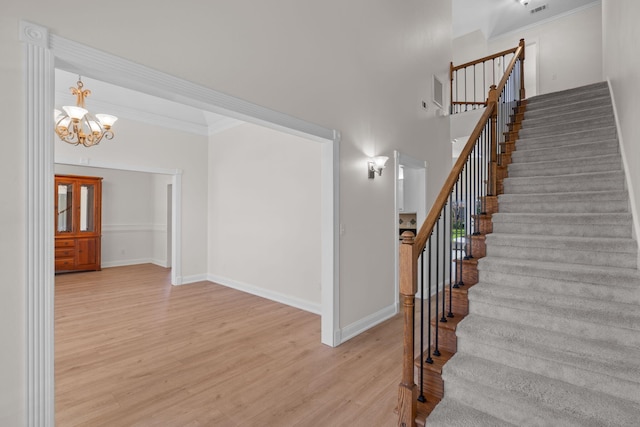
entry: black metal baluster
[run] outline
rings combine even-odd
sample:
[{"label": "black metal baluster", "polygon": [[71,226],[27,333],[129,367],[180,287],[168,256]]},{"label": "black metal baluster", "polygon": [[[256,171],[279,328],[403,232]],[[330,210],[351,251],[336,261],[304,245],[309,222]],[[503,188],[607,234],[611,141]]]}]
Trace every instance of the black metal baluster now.
[{"label": "black metal baluster", "polygon": [[[454,288],[458,288],[464,285],[462,281],[462,262],[463,258],[462,253],[462,248],[459,247],[460,239],[458,236],[459,232],[456,232],[456,257],[457,261],[456,266],[456,283],[454,284]],[[458,180],[455,185],[456,199],[456,222],[459,228],[461,224],[461,221],[464,226],[464,221],[460,215],[460,195],[459,190],[460,182],[462,175],[465,171],[461,171],[461,173],[458,177]],[[462,233],[466,233],[466,229],[463,229]],[[458,251],[461,253],[458,256]]]},{"label": "black metal baluster", "polygon": [[453,212],[453,192],[451,192],[449,196],[449,204],[450,210],[449,214],[450,220],[450,228],[448,232],[449,239],[448,240],[450,243],[448,251],[449,259],[449,277],[448,281],[449,287],[449,309],[447,317],[453,317],[452,308],[452,294],[453,274],[452,270],[453,264],[453,230],[454,218],[451,217],[451,213]]},{"label": "black metal baluster", "polygon": [[435,322],[433,322],[435,330],[435,348],[433,354],[435,356],[440,356],[441,354],[439,350],[439,341],[438,343],[439,335],[438,308],[438,304],[439,274],[439,227],[440,219],[439,217],[435,224],[436,232],[436,241],[435,246],[436,250],[435,253],[436,257],[435,262],[435,278],[436,292],[435,315]]},{"label": "black metal baluster", "polygon": [[472,163],[470,159],[468,159],[466,164],[465,185],[465,221],[466,225],[465,230],[465,240],[466,244],[465,249],[466,254],[464,259],[467,260],[474,258],[473,255],[471,241],[471,237],[473,232],[471,226],[471,218],[472,214],[471,201],[471,169]]},{"label": "black metal baluster", "polygon": [[425,298],[424,293],[424,249],[419,259],[420,267],[420,284],[421,300],[420,307],[421,305],[420,318],[420,385],[420,392],[417,400],[421,402],[426,402],[426,399],[424,395],[424,381],[423,377],[424,373],[424,360],[422,356],[422,352],[424,351],[424,302]]},{"label": "black metal baluster", "polygon": [[445,316],[446,306],[445,307],[446,301],[446,264],[447,256],[446,247],[446,243],[448,239],[446,238],[447,224],[447,219],[446,210],[447,206],[446,201],[442,213],[443,228],[442,251],[442,273],[443,277],[442,284],[442,316],[440,322],[446,323],[447,321]]},{"label": "black metal baluster", "polygon": [[431,357],[431,336],[432,338],[431,329],[431,323],[432,301],[432,297],[431,276],[432,272],[431,265],[431,250],[432,244],[433,232],[432,230],[428,243],[429,247],[428,254],[428,268],[427,273],[428,287],[428,320],[429,324],[428,331],[428,354],[427,358],[424,362],[431,364],[433,363],[433,359]]}]

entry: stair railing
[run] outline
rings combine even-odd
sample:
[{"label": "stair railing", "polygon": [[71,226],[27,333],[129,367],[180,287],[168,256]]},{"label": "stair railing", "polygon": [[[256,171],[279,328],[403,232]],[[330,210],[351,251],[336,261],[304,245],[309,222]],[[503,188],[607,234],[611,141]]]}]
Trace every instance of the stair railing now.
[{"label": "stair railing", "polygon": [[[485,212],[489,199],[494,200],[498,190],[497,175],[502,143],[508,130],[509,117],[525,95],[523,82],[524,40],[521,40],[506,68],[503,76],[497,86],[492,85],[485,102],[486,108],[444,184],[430,211],[416,236],[409,232],[403,233],[399,257],[399,276],[400,297],[404,320],[404,330],[402,375],[398,397],[398,427],[414,427],[419,404],[427,402],[425,382],[422,377],[425,364],[433,363],[433,358],[441,356],[440,325],[457,315],[451,289],[465,286],[463,271],[464,260],[474,259],[473,236],[479,234],[477,215]],[[416,323],[415,297],[419,286],[420,294],[420,317]],[[417,379],[415,373],[416,365],[415,356],[416,344],[419,355]],[[461,231],[464,237],[458,237]]]},{"label": "stair railing", "polygon": [[512,59],[516,56],[516,52],[519,47],[524,48],[524,40],[520,40],[520,44],[517,48],[510,49],[456,66],[450,63],[450,90],[451,98],[450,113],[454,114],[484,107],[486,106],[486,95],[490,86],[495,85],[501,79],[508,69],[508,65]]}]

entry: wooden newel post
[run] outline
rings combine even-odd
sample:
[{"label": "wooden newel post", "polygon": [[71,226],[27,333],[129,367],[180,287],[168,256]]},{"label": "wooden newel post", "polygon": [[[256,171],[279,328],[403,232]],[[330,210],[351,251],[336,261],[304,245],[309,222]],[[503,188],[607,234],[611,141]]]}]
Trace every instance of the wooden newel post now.
[{"label": "wooden newel post", "polygon": [[417,387],[414,381],[414,317],[415,295],[417,291],[417,264],[414,257],[414,235],[406,230],[402,235],[403,239],[399,251],[399,288],[404,320],[403,356],[402,379],[399,386],[398,403],[398,427],[415,427],[415,420],[417,413]]},{"label": "wooden newel post", "polygon": [[491,142],[491,156],[490,175],[491,173],[488,195],[497,196],[497,176],[498,154],[497,116],[498,114],[498,95],[496,86],[492,85],[490,88],[487,100],[487,108],[493,108],[491,116],[490,143]]}]

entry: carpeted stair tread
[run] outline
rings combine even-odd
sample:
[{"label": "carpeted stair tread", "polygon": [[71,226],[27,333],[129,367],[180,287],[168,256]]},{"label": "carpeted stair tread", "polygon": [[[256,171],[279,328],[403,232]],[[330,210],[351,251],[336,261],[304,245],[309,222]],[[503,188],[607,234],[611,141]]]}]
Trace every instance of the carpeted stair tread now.
[{"label": "carpeted stair tread", "polygon": [[549,331],[539,327],[519,325],[508,322],[498,322],[490,318],[471,314],[459,327],[457,333],[459,339],[458,346],[459,351],[480,356],[516,368],[546,376],[578,386],[585,387],[640,404],[640,363],[639,350],[598,340],[586,340],[560,332]]},{"label": "carpeted stair tread", "polygon": [[600,172],[622,171],[622,160],[618,153],[613,154],[609,154],[580,159],[550,159],[541,161],[525,163],[513,163],[508,166],[508,174],[510,178],[543,176],[554,175]]},{"label": "carpeted stair tread", "polygon": [[593,192],[573,192],[546,194],[503,194],[498,197],[499,209],[501,213],[624,213],[629,211],[628,194],[623,191],[595,191]]},{"label": "carpeted stair tread", "polygon": [[478,261],[478,270],[482,281],[484,271],[491,271],[504,272],[512,274],[582,283],[586,283],[601,286],[611,286],[640,291],[640,270],[632,268],[621,268],[602,266],[570,264],[559,262],[548,262],[532,260],[497,258],[491,256],[487,256]]},{"label": "carpeted stair tread", "polygon": [[547,126],[551,124],[567,123],[581,120],[588,118],[613,117],[613,112],[611,104],[598,104],[588,103],[582,108],[576,108],[575,105],[570,108],[566,108],[556,111],[553,115],[549,116],[548,112],[544,111],[537,117],[534,115],[525,115],[525,118],[522,122],[522,129],[530,129]]},{"label": "carpeted stair tread", "polygon": [[527,110],[535,110],[539,108],[546,108],[557,105],[567,107],[574,102],[587,101],[592,101],[603,96],[609,97],[609,90],[607,84],[603,82],[584,87],[576,88],[545,94],[536,95],[527,99]]},{"label": "carpeted stair tread", "polygon": [[522,213],[495,213],[493,219],[493,234],[499,234],[503,233],[510,234],[530,234],[558,236],[593,237],[607,237],[630,238],[632,234],[632,218],[630,213],[615,213],[604,216],[600,214],[588,213],[534,213],[524,212]]},{"label": "carpeted stair tread", "polygon": [[629,238],[602,238],[563,236],[504,234],[488,234],[486,256],[506,258],[566,263],[584,265],[598,265],[632,269],[638,267],[638,255],[636,242]]},{"label": "carpeted stair tread", "polygon": [[588,118],[583,118],[563,123],[550,124],[543,126],[527,127],[524,120],[523,122],[523,126],[520,130],[519,135],[523,138],[533,138],[541,136],[554,135],[560,135],[585,129],[585,127],[598,128],[603,128],[615,126],[615,121],[612,114],[611,115]]},{"label": "carpeted stair tread", "polygon": [[618,142],[614,139],[605,140],[599,139],[594,139],[593,141],[585,140],[580,140],[570,144],[557,144],[554,146],[529,146],[516,144],[517,149],[511,155],[513,163],[524,163],[546,161],[559,158],[568,158],[581,159],[617,153],[619,148]]},{"label": "carpeted stair tread", "polygon": [[573,111],[579,111],[588,110],[594,108],[594,105],[599,105],[603,106],[606,105],[611,106],[611,99],[607,92],[601,95],[588,100],[575,100],[569,105],[558,105],[545,107],[539,106],[537,107],[529,105],[524,114],[524,119],[527,120],[531,119],[532,120],[542,118],[552,119],[558,116],[566,113],[569,108]]},{"label": "carpeted stair tread", "polygon": [[559,146],[574,145],[584,143],[592,143],[596,142],[616,140],[617,136],[617,132],[615,126],[609,126],[586,130],[572,130],[557,134],[525,138],[519,135],[519,139],[515,142],[519,150],[525,150],[541,148],[551,148]]},{"label": "carpeted stair tread", "polygon": [[505,193],[540,193],[571,192],[597,191],[610,190],[624,190],[625,180],[624,172],[620,171],[607,171],[605,172],[594,172],[563,175],[547,176],[521,177],[512,177],[504,179],[504,185]]},{"label": "carpeted stair tread", "polygon": [[465,427],[476,426],[499,427],[515,427],[515,425],[504,421],[466,405],[454,399],[446,399],[436,406],[435,410],[429,415],[427,427]]},{"label": "carpeted stair tread", "polygon": [[[550,272],[549,277],[542,277],[527,269],[505,270],[490,265],[479,273],[480,281],[490,283],[497,283],[516,288],[533,290],[546,293],[550,295],[565,295],[580,298],[587,298],[629,304],[640,304],[640,282],[633,286],[633,280],[625,282],[626,286],[618,286],[617,277],[611,277],[604,283],[593,283],[586,281],[580,281],[565,279],[559,272]],[[630,279],[620,277],[624,280]]]},{"label": "carpeted stair tread", "polygon": [[504,290],[496,287],[500,285],[482,283],[483,286],[475,286],[470,292],[469,313],[493,318],[497,321],[516,323],[522,325],[536,326],[544,323],[544,327],[550,331],[561,332],[580,336],[584,339],[609,340],[613,343],[634,347],[640,352],[640,315],[633,313],[612,312],[604,310],[598,310],[591,307],[561,305],[567,300],[548,301],[544,305],[538,297],[530,291],[519,296],[509,295],[504,294]]},{"label": "carpeted stair tread", "polygon": [[555,312],[554,316],[563,317],[567,310],[577,310],[583,313],[589,313],[593,318],[588,315],[579,319],[596,322],[596,318],[607,319],[614,326],[640,330],[640,305],[631,303],[624,303],[600,299],[589,298],[585,296],[575,296],[552,292],[546,292],[533,289],[524,289],[497,283],[483,281],[468,290],[474,299],[480,295],[485,299],[490,297],[510,299],[519,301],[523,307],[529,307],[531,311],[543,310],[547,312]]},{"label": "carpeted stair tread", "polygon": [[445,395],[451,394],[453,398],[482,411],[519,426],[579,426],[583,427],[598,426],[637,426],[640,405],[560,381],[465,354],[459,353],[451,360],[456,362],[446,366],[444,374],[445,386]]}]

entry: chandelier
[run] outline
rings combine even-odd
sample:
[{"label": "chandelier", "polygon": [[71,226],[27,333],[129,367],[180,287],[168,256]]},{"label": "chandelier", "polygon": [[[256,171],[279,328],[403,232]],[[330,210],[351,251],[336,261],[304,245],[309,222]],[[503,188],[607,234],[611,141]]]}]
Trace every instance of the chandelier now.
[{"label": "chandelier", "polygon": [[56,109],[54,113],[55,131],[61,140],[73,145],[83,144],[87,148],[98,144],[103,138],[110,140],[113,138],[114,134],[111,128],[117,117],[106,114],[98,114],[92,115],[85,107],[85,98],[91,94],[91,90],[83,89],[83,84],[79,76],[77,87],[70,87],[71,93],[76,96],[76,106],[62,106],[63,112]]}]

